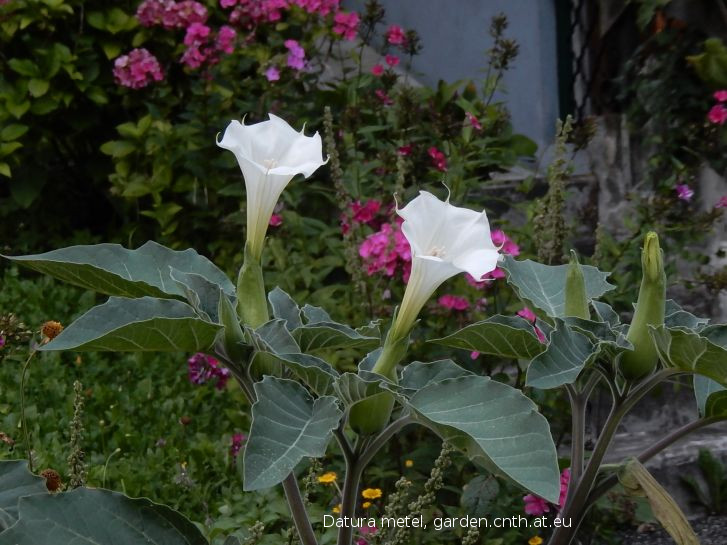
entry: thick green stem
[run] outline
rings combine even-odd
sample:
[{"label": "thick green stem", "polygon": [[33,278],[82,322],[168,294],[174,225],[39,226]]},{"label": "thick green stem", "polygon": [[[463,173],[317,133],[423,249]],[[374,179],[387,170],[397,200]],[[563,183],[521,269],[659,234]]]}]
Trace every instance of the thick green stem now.
[{"label": "thick green stem", "polygon": [[291,472],[282,482],[286,497],[297,532],[303,545],[317,545],[317,540],[308,516],[297,482],[295,475]]},{"label": "thick green stem", "polygon": [[[361,477],[364,469],[364,465],[360,463],[359,450],[357,447],[351,457],[347,457],[346,462],[346,473],[342,493],[340,513],[341,517],[350,519],[355,516],[356,505]],[[337,545],[351,545],[353,537],[354,527],[350,522],[344,525],[339,529],[338,536]]]},{"label": "thick green stem", "polygon": [[572,387],[567,387],[571,409],[572,426],[571,437],[571,472],[568,490],[566,500],[564,505],[570,505],[576,487],[580,481],[583,472],[584,456],[585,424],[586,399]]}]

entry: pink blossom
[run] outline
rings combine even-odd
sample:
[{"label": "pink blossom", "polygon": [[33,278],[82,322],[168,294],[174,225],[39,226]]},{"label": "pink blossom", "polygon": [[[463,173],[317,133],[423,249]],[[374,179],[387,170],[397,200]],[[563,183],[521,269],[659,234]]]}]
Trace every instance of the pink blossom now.
[{"label": "pink blossom", "polygon": [[561,472],[560,483],[560,495],[558,504],[561,509],[564,505],[567,497],[568,488],[570,480],[571,474],[570,468],[566,468]]},{"label": "pink blossom", "polygon": [[280,78],[280,73],[277,67],[273,66],[270,66],[265,72],[265,77],[266,77],[268,81],[278,81]]},{"label": "pink blossom", "polygon": [[474,351],[473,350],[470,354],[470,358],[473,360],[477,359],[480,355],[480,352]]},{"label": "pink blossom", "polygon": [[227,8],[235,6],[237,2],[237,0],[220,0],[220,6],[223,8]]},{"label": "pink blossom", "polygon": [[374,199],[368,201],[363,206],[360,201],[351,202],[352,220],[358,223],[369,224],[374,220],[381,207],[381,202]]},{"label": "pink blossom", "polygon": [[193,46],[186,49],[181,59],[181,62],[190,68],[195,69],[200,67],[204,62],[208,60],[207,54],[201,50],[197,46]]},{"label": "pink blossom", "polygon": [[393,99],[390,98],[383,89],[376,89],[375,92],[376,97],[380,100],[383,105],[389,106],[393,104],[394,103]]},{"label": "pink blossom", "polygon": [[359,21],[359,15],[354,12],[349,13],[339,12],[334,15],[334,21],[333,32],[344,37],[345,40],[351,41],[355,39],[357,32]]},{"label": "pink blossom", "polygon": [[237,457],[242,447],[243,443],[246,439],[246,435],[241,433],[234,433],[231,439],[230,455],[234,462]]},{"label": "pink blossom", "polygon": [[363,535],[372,535],[377,533],[379,529],[375,526],[371,526],[363,525],[359,530],[359,532]]},{"label": "pink blossom", "polygon": [[219,361],[211,356],[201,353],[196,353],[188,359],[188,377],[190,382],[197,385],[201,385],[213,380],[215,380],[215,385],[218,390],[224,389],[230,377],[230,373],[228,369],[220,365]]},{"label": "pink blossom", "polygon": [[550,511],[549,505],[547,501],[540,497],[532,494],[529,494],[523,497],[524,503],[525,501],[524,512],[529,515],[540,516]]},{"label": "pink blossom", "polygon": [[186,0],[176,3],[174,9],[177,19],[177,25],[180,27],[187,27],[194,23],[205,23],[208,18],[208,12],[206,7],[197,1],[191,0]]},{"label": "pink blossom", "polygon": [[466,112],[466,117],[470,124],[475,130],[480,131],[482,130],[482,126],[478,119],[472,113],[468,112]]},{"label": "pink blossom", "polygon": [[362,258],[366,267],[367,274],[370,276],[376,273],[382,273],[387,276],[392,277],[397,271],[401,271],[403,280],[407,282],[411,268],[411,250],[407,239],[400,230],[401,221],[398,217],[393,224],[385,223],[381,225],[380,230],[368,236],[359,247],[359,254]]},{"label": "pink blossom", "polygon": [[2,336],[0,336],[0,347],[2,347],[4,346],[6,342],[4,337]]},{"label": "pink blossom", "polygon": [[727,121],[727,108],[721,104],[717,104],[712,107],[708,113],[708,118],[712,123],[722,125]]},{"label": "pink blossom", "polygon": [[384,72],[384,67],[380,64],[376,64],[371,68],[371,72],[374,76],[378,77],[382,75]]},{"label": "pink blossom", "polygon": [[715,206],[715,208],[719,209],[722,208],[727,208],[727,196],[722,196],[719,200]]},{"label": "pink blossom", "polygon": [[393,67],[397,66],[398,65],[400,61],[398,57],[394,55],[386,55],[385,57],[385,61],[388,66]]},{"label": "pink blossom", "polygon": [[468,300],[464,297],[460,297],[448,294],[441,296],[438,300],[438,304],[443,307],[453,310],[463,311],[468,309],[470,305]]},{"label": "pink blossom", "polygon": [[686,201],[690,201],[694,194],[694,191],[686,184],[678,184],[675,189],[677,193],[678,199]]},{"label": "pink blossom", "polygon": [[329,13],[337,11],[339,8],[340,0],[291,0],[291,4],[297,5],[309,13],[316,13],[322,16],[328,15]]},{"label": "pink blossom", "polygon": [[302,71],[305,66],[305,51],[296,40],[289,39],[284,42],[285,47],[290,51],[287,60],[287,65],[291,68]]},{"label": "pink blossom", "polygon": [[410,143],[406,145],[400,146],[397,150],[397,154],[404,156],[409,156],[412,152],[413,147]]},{"label": "pink blossom", "polygon": [[158,61],[149,51],[144,48],[137,48],[124,55],[120,56],[115,60],[113,72],[116,82],[120,85],[135,89],[143,88],[153,81],[159,81],[163,79],[163,74]]},{"label": "pink blossom", "polygon": [[504,231],[498,229],[491,232],[491,238],[494,244],[501,247],[502,253],[508,254],[514,256],[518,256],[520,253],[519,246],[511,239],[506,235]]},{"label": "pink blossom", "polygon": [[713,95],[714,99],[720,102],[727,102],[727,90],[717,90]]},{"label": "pink blossom", "polygon": [[437,148],[433,146],[428,149],[428,154],[432,160],[432,164],[441,172],[447,172],[447,162],[444,153],[437,149]]},{"label": "pink blossom", "polygon": [[229,54],[233,53],[234,49],[234,43],[237,35],[236,31],[232,26],[224,25],[218,31],[216,39],[216,48],[219,50]]},{"label": "pink blossom", "polygon": [[179,2],[172,0],[145,0],[137,8],[136,16],[142,26],[150,27],[151,26],[160,25],[168,29],[185,28],[194,23],[205,23],[208,17],[208,12],[206,7],[197,1],[191,0],[186,0]]},{"label": "pink blossom", "polygon": [[386,38],[388,43],[392,45],[401,45],[405,44],[406,40],[406,36],[402,28],[398,25],[391,25],[386,32]]},{"label": "pink blossom", "polygon": [[207,38],[210,35],[211,29],[206,25],[196,22],[187,27],[184,39],[184,44],[190,47],[200,46],[205,43]]},{"label": "pink blossom", "polygon": [[281,225],[283,220],[281,215],[277,214],[272,214],[269,221],[269,225],[275,227],[277,227]]},{"label": "pink blossom", "polygon": [[527,307],[525,307],[516,313],[521,317],[530,322],[536,335],[538,339],[542,344],[546,344],[547,340],[545,336],[541,330],[536,326],[537,318],[533,311]]}]

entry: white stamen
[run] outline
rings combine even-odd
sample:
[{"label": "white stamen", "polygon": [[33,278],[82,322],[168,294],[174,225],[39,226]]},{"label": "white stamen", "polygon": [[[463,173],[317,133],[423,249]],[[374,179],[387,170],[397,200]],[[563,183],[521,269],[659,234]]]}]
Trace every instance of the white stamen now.
[{"label": "white stamen", "polygon": [[433,247],[428,251],[426,255],[434,257],[444,258],[446,254],[446,251],[444,247],[435,247],[437,246]]}]

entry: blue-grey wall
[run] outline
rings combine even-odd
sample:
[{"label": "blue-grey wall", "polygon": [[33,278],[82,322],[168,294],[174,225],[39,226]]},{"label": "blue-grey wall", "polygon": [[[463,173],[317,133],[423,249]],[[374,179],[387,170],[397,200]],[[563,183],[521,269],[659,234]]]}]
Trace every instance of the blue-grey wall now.
[{"label": "blue-grey wall", "polygon": [[[493,45],[488,30],[492,16],[501,12],[507,14],[510,24],[505,36],[516,39],[520,46],[520,54],[504,80],[505,93],[499,96],[506,101],[510,110],[515,130],[531,137],[542,147],[553,139],[555,119],[559,116],[556,47],[555,0],[380,0],[386,9],[386,24],[398,24],[406,29],[413,28],[421,35],[423,52],[415,58],[413,69],[423,83],[434,84],[438,80],[453,81],[464,78],[483,80],[486,60],[486,51]],[[364,0],[349,0],[344,3],[352,9],[362,9]]]}]

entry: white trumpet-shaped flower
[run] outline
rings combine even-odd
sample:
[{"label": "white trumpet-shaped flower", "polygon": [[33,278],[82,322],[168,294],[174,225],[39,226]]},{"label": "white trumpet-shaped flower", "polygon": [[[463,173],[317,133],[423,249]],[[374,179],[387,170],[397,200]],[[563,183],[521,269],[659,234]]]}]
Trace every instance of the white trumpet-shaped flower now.
[{"label": "white trumpet-shaped flower", "polygon": [[491,240],[489,223],[485,211],[479,212],[454,206],[447,201],[442,201],[429,192],[421,191],[419,195],[397,213],[403,218],[402,231],[411,246],[412,268],[404,296],[391,332],[392,339],[400,338],[407,334],[413,325],[420,310],[441,283],[460,272],[467,272],[477,280],[496,268],[499,257],[498,249]]},{"label": "white trumpet-shaped flower", "polygon": [[320,135],[316,133],[310,137],[294,130],[287,122],[273,114],[269,114],[269,120],[248,126],[236,120],[231,121],[217,145],[234,153],[241,168],[245,182],[247,197],[247,242],[253,257],[260,258],[267,228],[275,206],[283,190],[295,175],[302,174],[307,178],[317,169],[326,162],[322,156],[322,144]]}]

